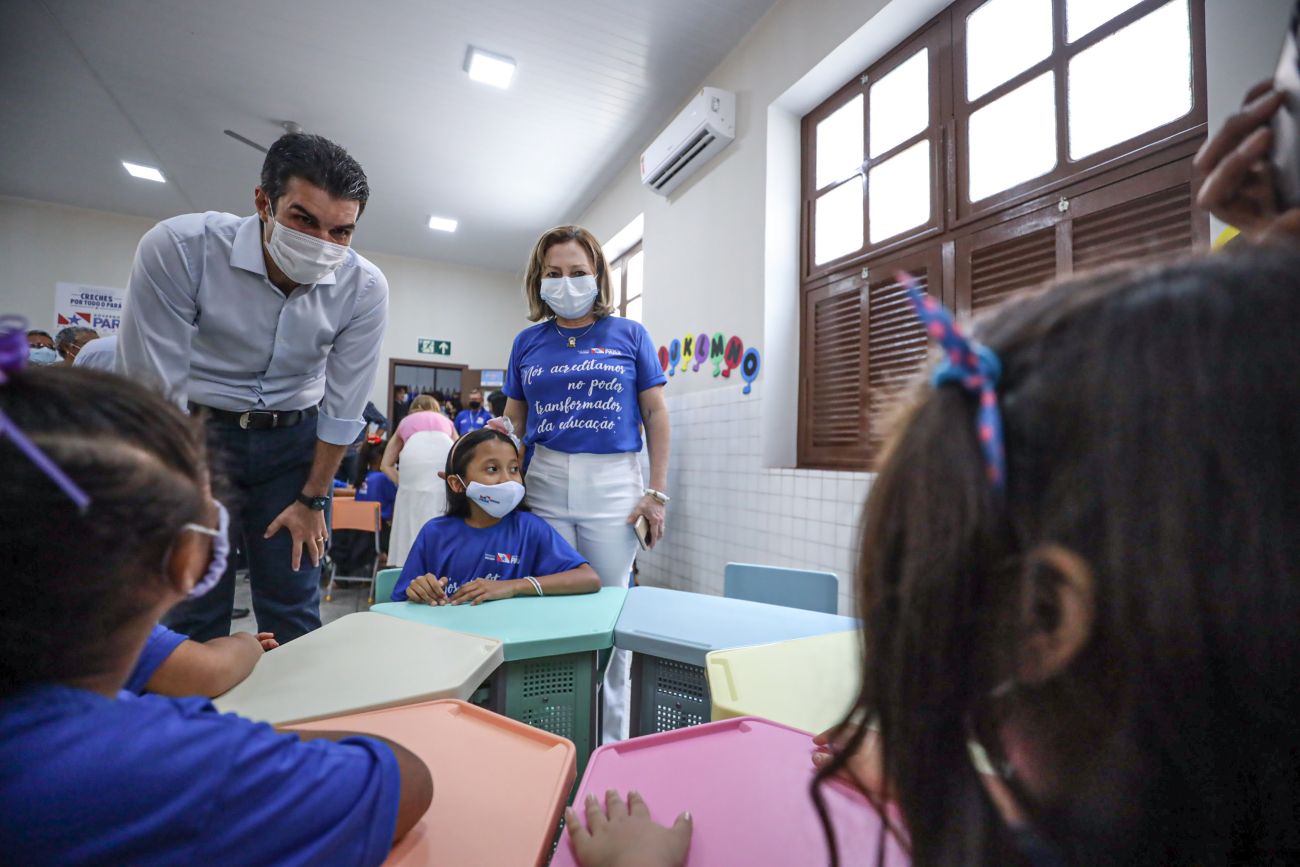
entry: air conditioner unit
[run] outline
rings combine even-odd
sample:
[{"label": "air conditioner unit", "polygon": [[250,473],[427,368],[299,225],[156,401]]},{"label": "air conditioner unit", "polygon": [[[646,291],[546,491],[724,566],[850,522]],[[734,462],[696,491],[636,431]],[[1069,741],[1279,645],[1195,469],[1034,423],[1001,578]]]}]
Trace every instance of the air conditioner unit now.
[{"label": "air conditioner unit", "polygon": [[654,192],[666,196],[730,143],[735,137],[735,93],[705,86],[689,104],[655,139],[641,156],[640,165],[642,183]]}]

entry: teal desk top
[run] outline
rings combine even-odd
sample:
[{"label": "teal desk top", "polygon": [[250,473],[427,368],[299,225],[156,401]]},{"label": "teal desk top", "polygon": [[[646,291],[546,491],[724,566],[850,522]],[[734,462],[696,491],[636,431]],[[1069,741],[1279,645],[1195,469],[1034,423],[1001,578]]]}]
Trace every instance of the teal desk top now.
[{"label": "teal desk top", "polygon": [[503,643],[506,662],[585,651],[607,649],[612,646],[613,632],[627,594],[627,589],[607,587],[596,593],[538,598],[522,597],[486,602],[479,605],[433,606],[408,602],[375,604],[371,611],[467,634],[498,639]]}]

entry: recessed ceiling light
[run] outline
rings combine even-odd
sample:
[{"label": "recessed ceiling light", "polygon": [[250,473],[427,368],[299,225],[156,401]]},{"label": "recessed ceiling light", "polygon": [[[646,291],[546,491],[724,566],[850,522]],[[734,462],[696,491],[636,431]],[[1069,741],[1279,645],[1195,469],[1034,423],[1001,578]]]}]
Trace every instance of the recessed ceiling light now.
[{"label": "recessed ceiling light", "polygon": [[471,79],[503,89],[509,88],[516,65],[512,58],[484,51],[471,45],[466,58],[465,69]]},{"label": "recessed ceiling light", "polygon": [[123,161],[122,165],[131,176],[142,179],[163,183],[165,179],[161,172],[156,168],[141,165]]},{"label": "recessed ceiling light", "polygon": [[431,216],[428,221],[428,227],[434,230],[448,232],[455,232],[458,226],[458,221],[454,219],[436,216]]}]

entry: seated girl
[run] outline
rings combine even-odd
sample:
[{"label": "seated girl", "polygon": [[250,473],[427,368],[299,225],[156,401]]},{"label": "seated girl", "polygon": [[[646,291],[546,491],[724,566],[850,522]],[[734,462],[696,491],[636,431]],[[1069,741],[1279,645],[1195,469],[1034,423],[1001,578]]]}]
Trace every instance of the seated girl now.
[{"label": "seated girl", "polygon": [[[985,349],[954,338],[940,312],[928,307],[924,321],[958,363],[941,368],[904,418],[870,489],[857,587],[864,633],[864,681],[852,718],[877,720],[878,735],[856,726],[820,760],[819,780],[852,770],[877,803],[893,801],[914,865],[1271,865],[1300,863],[1300,532],[1300,257],[1255,251],[1078,278],[1004,307],[980,330]],[[590,831],[568,816],[580,862],[589,866],[682,864],[689,829],[656,829],[643,809],[607,822],[599,805],[586,804]]]},{"label": "seated girl", "polygon": [[207,699],[132,695],[121,690],[152,629],[165,612],[222,573],[228,548],[217,505],[208,492],[202,434],[173,404],[123,377],[69,366],[23,369],[7,334],[0,334],[0,529],[6,596],[0,623],[0,861],[18,864],[378,864],[427,809],[433,789],[428,770],[416,755],[386,740],[343,732],[295,734],[218,712]]},{"label": "seated girl", "polygon": [[521,595],[559,595],[598,592],[600,580],[593,568],[544,520],[520,508],[525,494],[518,448],[512,438],[494,429],[481,429],[460,438],[449,453],[444,478],[447,488],[447,515],[429,521],[419,533],[392,594],[393,601],[408,601],[434,605],[478,603]]}]

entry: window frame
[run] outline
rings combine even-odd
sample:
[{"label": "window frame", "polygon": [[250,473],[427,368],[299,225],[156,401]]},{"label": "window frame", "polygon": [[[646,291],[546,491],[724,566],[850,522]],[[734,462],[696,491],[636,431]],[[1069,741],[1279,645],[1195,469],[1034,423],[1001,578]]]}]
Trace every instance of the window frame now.
[{"label": "window frame", "polygon": [[[946,83],[951,79],[948,25],[947,15],[941,13],[854,78],[803,118],[801,131],[802,169],[801,272],[805,278],[838,271],[847,263],[902,247],[942,232],[946,222],[949,197],[947,187],[943,182],[949,136],[945,117],[950,114],[951,95]],[[930,220],[875,243],[871,242],[869,174],[872,169],[921,141],[930,141],[930,187],[932,195]],[[908,60],[923,48],[928,49],[928,84],[930,95],[929,119],[925,127],[873,158],[870,153],[871,86]],[[863,186],[863,244],[855,250],[821,264],[815,262],[815,209],[817,200],[835,188],[860,178]],[[816,190],[816,126],[858,95],[863,97],[863,159],[856,171]]]},{"label": "window frame", "polygon": [[[1026,231],[1051,226],[1056,233],[1058,277],[1073,269],[1073,221],[1116,202],[1138,201],[1144,189],[1169,189],[1171,177],[1191,190],[1190,237],[1194,245],[1209,245],[1209,219],[1194,207],[1195,189],[1190,162],[1207,133],[1207,90],[1204,0],[1187,0],[1192,52],[1192,107],[1186,115],[1074,162],[1068,159],[1068,60],[1169,1],[1143,0],[1059,51],[1065,37],[1065,0],[1051,0],[1054,19],[1053,54],[981,95],[960,118],[956,102],[965,92],[964,32],[965,17],[984,0],[957,0],[803,117],[801,131],[800,348],[797,464],[800,468],[872,471],[878,458],[872,432],[888,419],[873,418],[869,404],[870,272],[901,259],[932,257],[942,268],[928,276],[938,297],[961,316],[971,314],[972,252]],[[870,111],[868,85],[912,56],[921,44],[946,34],[950,42],[930,59],[947,65],[941,81],[940,174],[932,188],[942,216],[939,227],[925,226],[873,246],[869,242],[868,191],[863,196],[863,247],[823,265],[814,264],[816,195],[834,187],[811,188],[815,180],[815,126],[859,92],[864,94],[863,131],[864,169],[913,144],[921,133],[868,162]],[[1051,172],[981,201],[977,209],[960,200],[965,186],[964,123],[969,113],[1040,74],[1049,62],[1056,69],[1058,166]],[[811,387],[812,361],[816,350],[810,303],[840,290],[862,292],[862,355],[859,389],[863,395],[861,440],[855,444],[815,447],[810,433],[818,421],[814,395],[827,387]],[[932,65],[932,121],[935,108]]]},{"label": "window frame", "polygon": [[612,294],[616,295],[616,302],[615,306],[620,317],[625,318],[628,303],[644,296],[644,272],[641,293],[630,299],[627,294],[627,286],[628,264],[634,256],[643,252],[643,240],[638,240],[615,259],[607,263],[607,267],[611,275],[616,269],[620,273],[617,287],[611,279],[611,286]]},{"label": "window frame", "polygon": [[[1108,166],[1195,136],[1197,127],[1208,122],[1204,0],[1143,0],[1072,43],[1066,43],[1066,0],[1050,0],[1053,11],[1053,47],[1050,56],[1020,72],[968,103],[966,99],[966,67],[965,22],[968,15],[988,0],[957,0],[949,9],[953,37],[952,100],[955,121],[952,159],[956,173],[952,227],[957,228],[972,219],[998,210],[1012,203],[1032,198],[1077,178],[1087,170],[1103,171]],[[1187,2],[1191,37],[1192,105],[1187,114],[1075,161],[1069,158],[1068,67],[1072,58],[1170,2]],[[1054,73],[1055,97],[1056,166],[1050,171],[973,203],[969,197],[968,125],[971,114],[1049,70]]]}]

